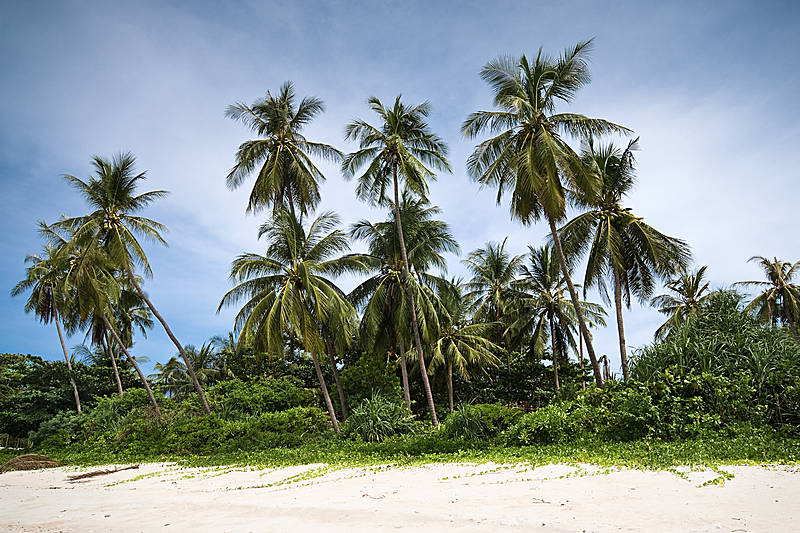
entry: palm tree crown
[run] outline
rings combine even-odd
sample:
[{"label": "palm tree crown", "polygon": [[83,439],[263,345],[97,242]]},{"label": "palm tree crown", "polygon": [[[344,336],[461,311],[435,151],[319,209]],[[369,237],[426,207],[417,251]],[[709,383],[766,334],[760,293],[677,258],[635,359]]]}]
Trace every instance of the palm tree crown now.
[{"label": "palm tree crown", "polygon": [[711,293],[707,293],[710,283],[704,279],[707,266],[703,266],[693,272],[684,272],[678,277],[668,282],[665,286],[673,294],[665,294],[654,297],[650,304],[657,307],[658,311],[670,317],[656,331],[654,336],[658,339],[663,339],[678,325],[705,305]]},{"label": "palm tree crown", "polygon": [[797,329],[800,324],[800,285],[791,282],[800,270],[800,261],[792,263],[780,260],[776,257],[770,260],[762,256],[754,256],[749,259],[750,262],[757,262],[766,275],[767,281],[742,281],[735,284],[751,287],[757,287],[764,291],[756,295],[746,308],[749,311],[755,311],[758,317],[764,322],[774,324],[778,323],[792,327],[797,334]]},{"label": "palm tree crown", "polygon": [[259,139],[246,141],[240,145],[236,155],[236,163],[225,179],[229,188],[235,189],[260,166],[249,198],[247,212],[271,206],[275,209],[285,207],[292,211],[296,209],[303,215],[314,209],[320,200],[319,183],[326,178],[312,161],[311,156],[337,161],[341,158],[341,152],[327,144],[310,141],[300,132],[316,116],[325,110],[323,102],[315,97],[305,97],[297,105],[293,83],[285,82],[275,97],[268,91],[265,97],[250,105],[239,103],[229,106],[226,112],[227,116],[243,123],[258,135]]}]

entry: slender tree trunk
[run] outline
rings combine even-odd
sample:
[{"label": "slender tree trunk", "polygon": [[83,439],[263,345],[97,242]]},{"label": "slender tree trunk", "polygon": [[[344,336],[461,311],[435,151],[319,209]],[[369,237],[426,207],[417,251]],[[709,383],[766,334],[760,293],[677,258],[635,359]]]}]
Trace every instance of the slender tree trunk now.
[{"label": "slender tree trunk", "polygon": [[591,339],[591,335],[588,329],[580,304],[577,292],[571,278],[555,222],[552,218],[547,217],[553,239],[554,246],[560,263],[562,272],[566,280],[580,329],[585,339],[587,351],[592,365],[596,383],[598,387],[603,387],[603,382],[602,373]]},{"label": "slender tree trunk", "polygon": [[[412,329],[414,337],[415,346],[417,351],[424,389],[433,425],[438,427],[438,421],[424,357],[416,312],[417,309],[413,290],[408,290],[407,295],[411,305]],[[410,271],[404,239],[399,207],[399,196],[398,187],[397,168],[395,167],[393,172],[394,198],[394,205],[395,217],[403,262],[403,273],[404,281],[407,281],[410,275]]]},{"label": "slender tree trunk", "polygon": [[556,333],[555,329],[552,314],[549,318],[551,331],[551,340],[553,361],[553,365],[555,384],[555,390],[557,394],[560,390],[560,386],[558,370],[558,354],[556,337]]},{"label": "slender tree trunk", "polygon": [[109,338],[108,337],[108,333],[107,330],[104,334],[104,339],[106,344],[106,348],[108,352],[111,359],[113,371],[114,376],[118,390],[118,393],[121,397],[123,394],[123,390],[119,374],[115,356],[114,357],[112,346]]},{"label": "slender tree trunk", "polygon": [[451,414],[454,412],[453,383],[453,372],[452,361],[448,360],[447,376],[448,396],[449,406],[449,410]]},{"label": "slender tree trunk", "polygon": [[400,352],[399,356],[400,360],[401,374],[404,398],[405,404],[408,410],[411,411],[411,405],[410,390],[407,367],[406,354],[405,346],[402,340],[398,339],[399,350]]},{"label": "slender tree trunk", "polygon": [[326,349],[333,374],[334,380],[336,385],[342,412],[342,417],[343,421],[346,420],[349,415],[344,393],[340,380],[340,376],[333,353],[333,350],[330,342],[326,336],[325,342],[326,344]]},{"label": "slender tree trunk", "polygon": [[151,311],[159,321],[170,339],[177,348],[186,366],[188,372],[200,399],[203,408],[206,414],[210,414],[210,409],[204,393],[195,373],[194,369],[185,352],[183,347],[174,335],[164,319],[154,306],[141,287],[130,268],[126,268],[126,272],[129,279],[132,283]]},{"label": "slender tree trunk", "polygon": [[614,279],[614,291],[616,311],[616,315],[619,338],[620,353],[623,375],[623,379],[627,381],[629,377],[629,371],[624,328],[623,319],[623,313],[622,290],[621,282],[616,271],[613,273]]},{"label": "slender tree trunk", "polygon": [[142,382],[145,388],[150,400],[153,405],[157,415],[160,419],[161,413],[159,406],[146,378],[135,359],[130,354],[117,333],[112,327],[108,319],[104,316],[103,318],[107,329],[112,335],[118,345],[125,354],[134,367]]},{"label": "slender tree trunk", "polygon": [[339,433],[339,426],[329,393],[325,381],[320,365],[315,355],[309,352],[311,356],[323,396],[332,424],[336,433]]},{"label": "slender tree trunk", "polygon": [[583,336],[581,331],[579,329],[579,346],[580,360],[581,380],[582,390],[585,390],[586,386],[585,379],[584,360],[583,347]]},{"label": "slender tree trunk", "polygon": [[82,413],[82,408],[76,383],[73,376],[71,362],[67,352],[60,323],[60,318],[57,309],[54,316],[60,342],[67,366],[69,379],[73,390],[74,399],[76,404],[77,413]]}]

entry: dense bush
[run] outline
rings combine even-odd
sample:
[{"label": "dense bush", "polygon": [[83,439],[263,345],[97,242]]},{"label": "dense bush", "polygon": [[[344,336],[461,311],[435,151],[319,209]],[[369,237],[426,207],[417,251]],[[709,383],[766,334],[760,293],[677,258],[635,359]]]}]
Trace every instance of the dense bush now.
[{"label": "dense bush", "polygon": [[344,434],[350,436],[356,436],[366,442],[381,442],[394,435],[413,433],[417,430],[418,425],[413,415],[400,403],[389,399],[381,394],[375,393],[371,398],[363,401],[359,406],[354,409],[344,424]]},{"label": "dense bush", "polygon": [[567,442],[580,434],[580,420],[572,414],[567,406],[560,404],[551,404],[533,412],[521,416],[514,425],[504,432],[503,436],[508,444],[521,446],[537,444],[546,444]]},{"label": "dense bush", "polygon": [[[747,388],[753,391],[747,394],[748,401],[765,407],[768,420],[774,424],[800,424],[800,405],[798,394],[800,387],[800,344],[788,328],[762,325],[752,314],[742,311],[742,296],[732,291],[719,291],[713,295],[706,307],[673,330],[665,340],[639,350],[632,358],[631,375],[636,380],[657,384],[664,381],[670,389],[678,381],[703,374],[718,379],[723,378],[737,382],[736,387],[743,388],[739,381],[743,371],[748,373]],[[704,394],[704,400],[709,401],[709,394]],[[670,373],[675,379],[664,374]],[[719,404],[728,400],[720,399]]]},{"label": "dense bush", "polygon": [[442,430],[448,438],[457,438],[473,440],[476,439],[482,439],[488,436],[488,427],[480,412],[475,406],[465,405],[452,413],[447,417],[442,425]]},{"label": "dense bush", "polygon": [[234,379],[221,382],[208,389],[207,398],[213,411],[221,413],[225,418],[234,418],[238,415],[258,415],[269,412],[282,411],[297,407],[312,407],[317,406],[317,396],[313,390],[303,388],[299,380],[288,376],[271,379],[261,379],[249,381]]},{"label": "dense bush", "polygon": [[[402,397],[402,388],[400,382],[395,373],[395,366],[387,362],[382,358],[369,354],[362,354],[361,356],[343,369],[341,373],[341,380],[347,401],[353,405],[357,405],[364,400],[369,399],[375,394],[379,394],[389,397]],[[330,394],[334,397],[338,394],[334,387]]]}]

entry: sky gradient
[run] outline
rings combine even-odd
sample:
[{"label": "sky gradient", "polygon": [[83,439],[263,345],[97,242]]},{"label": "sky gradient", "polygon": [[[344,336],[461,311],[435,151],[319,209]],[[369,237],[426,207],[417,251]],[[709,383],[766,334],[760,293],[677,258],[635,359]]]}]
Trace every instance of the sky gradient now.
[{"label": "sky gradient", "polygon": [[[431,128],[449,143],[453,174],[440,176],[429,193],[461,245],[463,256],[490,241],[507,240],[513,254],[544,243],[546,223],[524,228],[509,218],[507,205],[495,206],[493,191],[482,189],[466,177],[465,162],[475,143],[462,137],[458,127],[472,110],[491,108],[491,92],[477,74],[483,64],[500,54],[535,54],[540,46],[553,55],[580,40],[596,37],[591,67],[593,81],[567,109],[625,124],[641,136],[636,189],[625,204],[662,232],[688,240],[698,266],[706,263],[714,287],[762,275],[755,265],[745,262],[753,254],[800,260],[800,235],[795,224],[798,200],[800,59],[800,5],[796,2],[663,2],[646,9],[641,2],[226,2],[223,6],[200,2],[31,2],[6,2],[0,15],[0,230],[0,350],[62,358],[56,330],[23,313],[24,297],[10,298],[9,291],[24,274],[24,256],[40,249],[36,221],[86,213],[86,206],[59,176],[65,173],[88,177],[91,157],[131,150],[149,177],[144,188],[169,190],[171,194],[144,213],[168,225],[168,248],[146,245],[155,276],[145,288],[182,343],[198,345],[231,329],[235,309],[214,312],[228,286],[230,260],[243,251],[264,252],[255,235],[266,214],[245,215],[250,180],[240,190],[228,191],[224,180],[239,143],[252,137],[248,130],[224,116],[226,106],[237,101],[250,102],[291,79],[299,96],[314,95],[324,100],[328,109],[305,130],[308,137],[350,151],[355,146],[343,141],[344,124],[357,117],[371,120],[365,101],[372,94],[387,102],[401,92],[408,103],[431,100]],[[383,219],[388,213],[360,203],[335,166],[322,164],[326,177],[320,210],[336,210],[347,225],[362,218]],[[652,309],[635,304],[625,315],[630,347],[647,344],[663,317]],[[149,356],[148,371],[177,352],[158,326],[136,344],[134,353]],[[596,349],[619,364],[615,326],[596,332]],[[448,256],[450,276],[466,273],[457,256]],[[342,279],[344,289],[352,288],[354,279]],[[83,341],[78,334],[69,340],[70,346]]]}]

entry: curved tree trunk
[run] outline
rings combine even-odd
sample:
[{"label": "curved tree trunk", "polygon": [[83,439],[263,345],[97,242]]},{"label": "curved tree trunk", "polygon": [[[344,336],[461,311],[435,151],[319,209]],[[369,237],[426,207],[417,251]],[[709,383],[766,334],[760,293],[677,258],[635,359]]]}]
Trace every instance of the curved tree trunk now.
[{"label": "curved tree trunk", "polygon": [[616,313],[617,326],[618,330],[621,362],[623,374],[623,379],[627,381],[629,377],[629,370],[624,329],[623,318],[622,288],[620,279],[616,272],[613,273],[614,281],[614,290]]},{"label": "curved tree trunk", "polygon": [[79,395],[76,383],[73,376],[71,362],[67,352],[60,323],[60,318],[58,312],[56,311],[54,316],[60,341],[64,357],[67,365],[69,378],[73,391],[77,412],[81,414],[82,410]]},{"label": "curved tree trunk", "polygon": [[449,410],[451,414],[454,412],[453,375],[452,361],[448,360],[447,376],[448,396],[449,406]]},{"label": "curved tree trunk", "polygon": [[588,329],[580,304],[577,292],[572,281],[566,261],[561,242],[554,220],[548,216],[547,218],[553,239],[554,246],[560,263],[562,272],[566,280],[580,329],[585,339],[587,351],[591,362],[596,383],[598,387],[603,387],[603,382],[602,373],[591,339],[591,335]]},{"label": "curved tree trunk", "polygon": [[203,408],[206,414],[210,414],[210,409],[204,393],[195,373],[194,369],[185,352],[183,347],[174,335],[164,319],[146,295],[130,269],[126,267],[126,274],[151,311],[159,321],[170,339],[177,348],[181,356],[200,399]]},{"label": "curved tree trunk", "polygon": [[[411,305],[412,329],[416,349],[417,349],[421,375],[428,405],[433,425],[438,427],[438,421],[424,357],[416,312],[417,310],[414,291],[407,291],[404,286],[404,292],[406,292]],[[394,199],[394,211],[403,262],[403,273],[404,281],[407,281],[410,275],[410,270],[409,266],[400,216],[397,171],[396,166],[393,171]]]},{"label": "curved tree trunk", "polygon": [[336,385],[342,412],[342,419],[346,420],[349,415],[344,393],[340,380],[340,376],[333,353],[333,350],[330,342],[326,337],[325,341],[327,353],[332,370],[334,379]]},{"label": "curved tree trunk", "polygon": [[336,433],[339,433],[339,426],[329,393],[318,361],[316,357],[313,353],[309,352],[311,356],[326,406],[328,412],[333,426]]},{"label": "curved tree trunk", "polygon": [[104,339],[106,344],[106,348],[110,356],[112,364],[113,372],[116,383],[118,389],[118,393],[121,397],[123,394],[123,390],[119,374],[115,356],[114,357],[112,346],[109,338],[108,337],[108,333],[107,330],[104,334]]},{"label": "curved tree trunk", "polygon": [[103,317],[107,330],[110,331],[115,340],[121,349],[125,354],[134,367],[142,382],[145,388],[150,400],[153,405],[157,415],[160,419],[161,413],[159,406],[146,378],[135,359],[130,354],[117,333],[112,327],[109,321],[106,317]]},{"label": "curved tree trunk", "polygon": [[411,408],[410,389],[408,376],[406,354],[405,346],[402,340],[398,338],[398,342],[400,354],[399,353],[401,372],[402,385],[403,387],[404,401],[407,408],[410,412]]},{"label": "curved tree trunk", "polygon": [[555,384],[555,390],[557,394],[560,390],[560,386],[558,370],[558,354],[556,336],[555,328],[553,319],[552,314],[549,318],[551,331],[551,340],[553,361],[553,365]]}]

